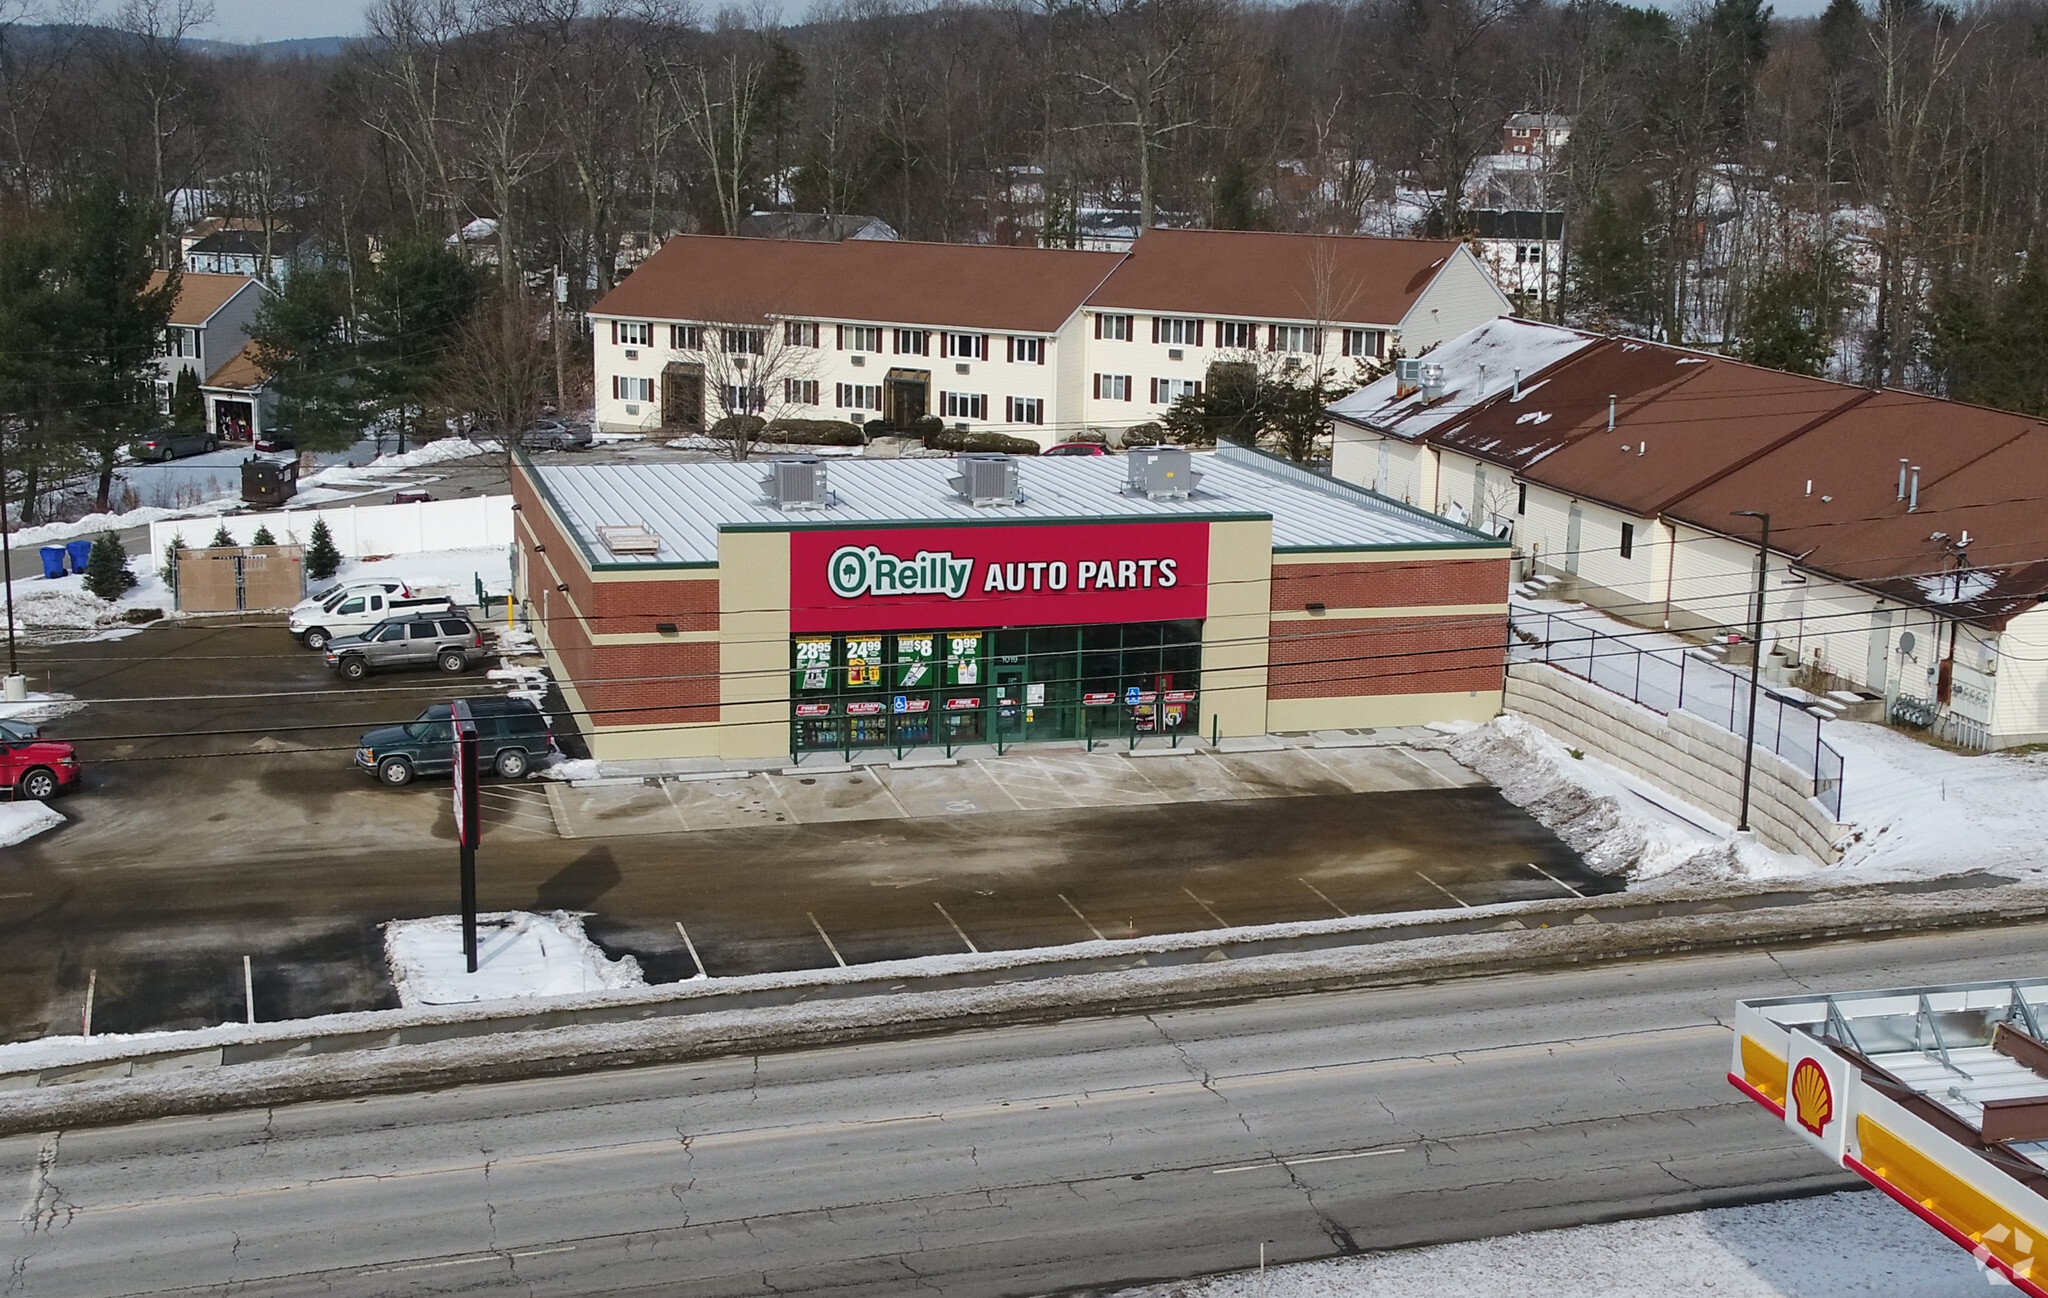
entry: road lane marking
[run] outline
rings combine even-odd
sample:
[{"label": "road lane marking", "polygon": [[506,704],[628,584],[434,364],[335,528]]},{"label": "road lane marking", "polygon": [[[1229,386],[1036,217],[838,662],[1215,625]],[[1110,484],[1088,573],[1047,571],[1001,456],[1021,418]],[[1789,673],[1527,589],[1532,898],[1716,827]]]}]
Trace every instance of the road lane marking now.
[{"label": "road lane marking", "polygon": [[1108,940],[1104,934],[1099,930],[1075,904],[1062,893],[1055,894],[1067,907],[1089,930],[1099,940]]},{"label": "road lane marking", "polygon": [[1297,877],[1297,881],[1319,898],[1334,909],[1341,917],[1352,917],[1350,912],[1345,910],[1314,885],[1303,878]]},{"label": "road lane marking", "polygon": [[1182,885],[1181,890],[1199,907],[1213,919],[1220,928],[1230,928],[1229,924],[1225,921],[1207,904],[1194,894],[1186,887]]},{"label": "road lane marking", "polygon": [[1554,883],[1563,888],[1574,896],[1583,899],[1587,896],[1584,893],[1572,885],[1558,878],[1531,861],[1528,866]]},{"label": "road lane marking", "polygon": [[498,1254],[378,1267],[358,1272],[358,1276],[365,1276],[433,1269],[490,1262],[502,1260]]},{"label": "road lane marking", "polygon": [[832,940],[811,911],[806,914],[836,962],[842,968],[847,967],[847,963]]},{"label": "road lane marking", "polygon": [[961,927],[940,902],[934,901],[934,906],[946,920],[967,947],[970,953],[980,953],[980,949],[976,945],[965,933]]},{"label": "road lane marking", "polygon": [[1221,1168],[1211,1170],[1211,1175],[1221,1175],[1254,1170],[1268,1169],[1276,1166],[1289,1167],[1308,1164],[1358,1159],[1404,1153],[1406,1148],[1383,1148],[1374,1150],[1274,1160],[1262,1163]]},{"label": "road lane marking", "polygon": [[515,1259],[565,1253],[576,1251],[576,1244],[556,1247],[515,1251],[511,1252],[509,1256]]},{"label": "road lane marking", "polygon": [[1468,909],[1472,908],[1470,904],[1461,899],[1430,877],[1419,870],[1412,871],[1431,886],[1448,897],[1460,906]]}]

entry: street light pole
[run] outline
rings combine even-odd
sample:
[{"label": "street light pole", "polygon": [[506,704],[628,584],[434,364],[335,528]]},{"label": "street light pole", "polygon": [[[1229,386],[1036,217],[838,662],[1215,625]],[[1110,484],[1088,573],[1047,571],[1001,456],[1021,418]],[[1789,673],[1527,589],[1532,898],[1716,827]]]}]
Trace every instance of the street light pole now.
[{"label": "street light pole", "polygon": [[1767,511],[1733,511],[1733,515],[1760,519],[1761,526],[1752,627],[1752,639],[1747,733],[1744,749],[1740,812],[1738,832],[1750,830],[1749,817],[1756,732],[1758,685],[1765,604],[1770,516]]},{"label": "street light pole", "polygon": [[0,433],[0,580],[4,580],[6,585],[7,652],[8,656],[7,676],[11,683],[19,676],[16,659],[15,623],[11,565],[10,540],[7,507],[5,436]]}]

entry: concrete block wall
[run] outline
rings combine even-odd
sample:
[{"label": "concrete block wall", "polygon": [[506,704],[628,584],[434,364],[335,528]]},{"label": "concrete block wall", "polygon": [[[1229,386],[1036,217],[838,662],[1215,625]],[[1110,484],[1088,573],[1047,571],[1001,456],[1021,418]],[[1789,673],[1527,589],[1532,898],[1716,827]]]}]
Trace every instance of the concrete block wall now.
[{"label": "concrete block wall", "polygon": [[[1509,668],[1504,705],[1579,748],[1733,824],[1740,815],[1742,739],[1687,713],[1661,715],[1548,665],[1518,662]],[[1811,778],[1774,754],[1758,752],[1752,777],[1751,824],[1759,839],[1775,850],[1800,854],[1826,865],[1841,859],[1838,844],[1849,831],[1811,797]]]}]

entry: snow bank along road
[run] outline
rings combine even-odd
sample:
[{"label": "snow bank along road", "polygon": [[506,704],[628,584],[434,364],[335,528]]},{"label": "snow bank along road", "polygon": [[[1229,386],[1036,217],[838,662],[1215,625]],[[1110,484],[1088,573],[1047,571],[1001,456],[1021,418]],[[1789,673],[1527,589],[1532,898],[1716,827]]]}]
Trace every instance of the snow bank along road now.
[{"label": "snow bank along road", "polygon": [[399,1294],[494,1291],[518,1284],[535,1294],[1008,1294],[1070,1291],[1247,1266],[1264,1240],[1281,1260],[1460,1239],[1848,1185],[1725,1083],[1726,1018],[1737,995],[2038,974],[2048,926],[2025,927],[1627,964],[711,1062],[0,1140],[0,1178],[22,1197],[3,1292],[27,1296],[205,1292]]}]

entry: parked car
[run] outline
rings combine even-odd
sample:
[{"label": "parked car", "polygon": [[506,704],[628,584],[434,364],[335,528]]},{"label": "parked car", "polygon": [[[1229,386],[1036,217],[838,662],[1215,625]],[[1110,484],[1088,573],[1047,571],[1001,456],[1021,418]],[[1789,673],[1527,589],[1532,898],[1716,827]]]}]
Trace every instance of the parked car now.
[{"label": "parked car", "polygon": [[429,492],[422,490],[402,490],[394,493],[393,504],[422,503],[434,501],[436,497]]},{"label": "parked car", "polygon": [[295,624],[301,615],[309,615],[317,611],[330,611],[350,594],[375,592],[403,596],[409,595],[409,589],[404,582],[396,580],[356,580],[331,584],[314,592],[292,608],[291,615]]},{"label": "parked car", "polygon": [[460,673],[484,658],[482,634],[468,618],[452,611],[415,612],[385,620],[361,635],[331,640],[325,652],[326,663],[350,680],[360,680],[372,671],[436,668],[449,673]]},{"label": "parked car", "polygon": [[160,430],[145,436],[134,445],[134,454],[138,460],[161,462],[180,457],[213,452],[219,447],[216,439],[209,433],[189,433],[170,430]]},{"label": "parked car", "polygon": [[295,611],[289,622],[290,632],[310,649],[321,650],[338,637],[360,635],[390,617],[417,612],[460,613],[453,600],[446,596],[426,597],[373,589],[346,592],[329,607],[323,607],[302,615]]},{"label": "parked car", "polygon": [[273,430],[257,434],[253,448],[260,452],[276,452],[296,449],[292,436],[285,432]]},{"label": "parked car", "polygon": [[[379,728],[363,734],[353,759],[354,766],[388,787],[403,787],[417,776],[452,774],[455,748],[451,705],[439,704],[427,708],[417,719],[404,725]],[[478,731],[478,768],[511,779],[520,778],[554,751],[551,734],[539,709],[530,700],[492,696],[466,700]]]},{"label": "parked car", "polygon": [[586,449],[594,444],[594,434],[590,428],[570,425],[559,420],[545,419],[531,424],[521,435],[522,443],[531,450],[569,451]]},{"label": "parked car", "polygon": [[10,737],[0,742],[0,784],[12,789],[16,798],[45,801],[78,784],[82,771],[71,744],[32,736],[24,738]]},{"label": "parked car", "polygon": [[34,724],[10,719],[0,719],[0,743],[5,743],[31,740],[40,737],[39,727]]},{"label": "parked car", "polygon": [[1069,442],[1055,445],[1044,451],[1043,455],[1054,456],[1106,456],[1109,452],[1105,446],[1097,443],[1079,442]]}]

